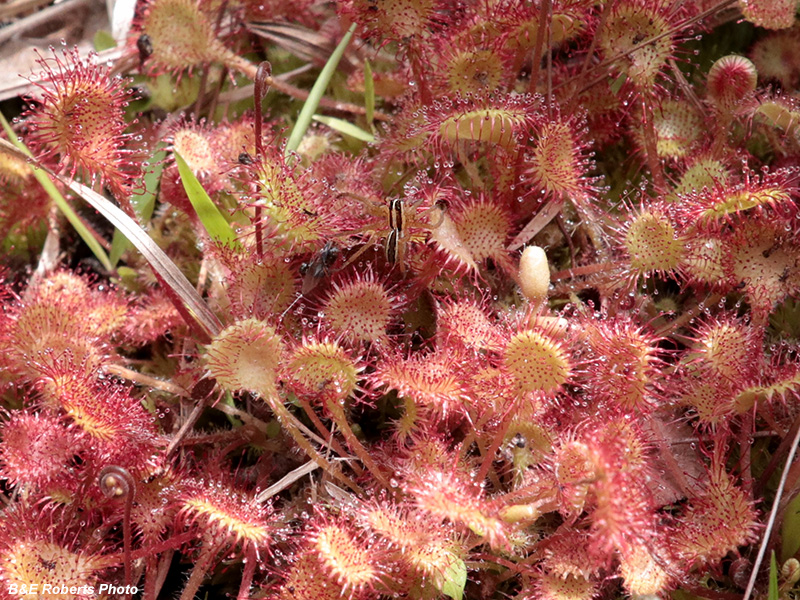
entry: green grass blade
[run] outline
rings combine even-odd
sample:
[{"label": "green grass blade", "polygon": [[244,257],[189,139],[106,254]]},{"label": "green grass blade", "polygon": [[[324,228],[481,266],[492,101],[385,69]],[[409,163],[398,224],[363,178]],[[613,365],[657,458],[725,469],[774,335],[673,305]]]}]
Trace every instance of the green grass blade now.
[{"label": "green grass blade", "polygon": [[779,600],[778,577],[778,571],[776,558],[774,550],[771,553],[769,577],[768,596],[768,600]]},{"label": "green grass blade", "polygon": [[187,322],[204,339],[210,340],[222,330],[222,324],[178,267],[135,221],[111,202],[93,190],[77,182],[64,181],[70,189],[85,200],[128,238],[150,264],[154,272],[166,290],[170,299]]},{"label": "green grass blade", "polygon": [[365,60],[364,68],[365,86],[365,102],[366,118],[368,126],[372,127],[374,118],[375,100],[374,78],[371,66],[369,60]]},{"label": "green grass blade", "polygon": [[[94,255],[104,268],[109,271],[113,270],[112,262],[100,243],[84,224],[57,188],[47,173],[31,164],[32,171],[37,180],[56,205],[79,236],[90,249]],[[30,158],[32,154],[16,135],[4,116],[0,112],[0,121],[10,140],[20,151]]]},{"label": "green grass blade", "polygon": [[[166,156],[166,151],[159,150],[148,160],[145,168],[144,183],[144,188],[141,192],[131,196],[130,200],[132,207],[143,224],[149,221],[155,208],[156,195],[162,171],[164,167],[163,161]],[[115,268],[124,252],[133,246],[119,230],[115,229],[112,240],[110,259]]]},{"label": "green grass blade", "polygon": [[299,114],[288,140],[285,151],[287,155],[297,149],[310,124],[322,97],[350,41],[355,30],[355,24],[353,24],[331,55],[312,88],[311,92]]},{"label": "green grass blade", "polygon": [[[42,165],[35,165],[52,177],[59,180],[78,196],[82,198],[113,225],[125,235],[150,264],[156,276],[162,284],[168,296],[189,325],[193,328],[203,343],[207,343],[223,329],[222,323],[175,264],[134,220],[113,203],[100,194],[82,184],[57,175]],[[26,156],[22,151],[4,139],[0,138],[0,151],[25,160]]]},{"label": "green grass blade", "polygon": [[347,135],[368,143],[374,142],[375,138],[372,134],[347,121],[333,117],[314,115],[313,120],[320,122],[343,134]]},{"label": "green grass blade", "polygon": [[239,247],[236,233],[210,198],[185,161],[178,153],[174,153],[183,185],[189,199],[203,225],[211,238],[229,247]]}]

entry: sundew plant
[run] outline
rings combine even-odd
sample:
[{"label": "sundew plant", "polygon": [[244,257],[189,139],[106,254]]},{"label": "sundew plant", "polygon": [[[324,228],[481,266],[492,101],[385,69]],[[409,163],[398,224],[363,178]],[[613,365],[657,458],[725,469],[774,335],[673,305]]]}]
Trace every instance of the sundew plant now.
[{"label": "sundew plant", "polygon": [[800,597],[800,462],[795,460],[800,430],[800,30],[797,0],[152,0],[140,3],[121,59],[108,64],[65,45],[42,53],[30,96],[2,108],[8,117],[0,157],[0,598],[221,598],[287,600],[415,600],[788,599]]}]

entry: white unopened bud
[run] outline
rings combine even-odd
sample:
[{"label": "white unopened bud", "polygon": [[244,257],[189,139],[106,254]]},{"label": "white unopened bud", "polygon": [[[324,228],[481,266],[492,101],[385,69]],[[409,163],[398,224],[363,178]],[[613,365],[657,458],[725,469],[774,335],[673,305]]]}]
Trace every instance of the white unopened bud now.
[{"label": "white unopened bud", "polygon": [[523,295],[531,302],[541,302],[546,298],[550,282],[550,271],[546,255],[543,249],[537,246],[529,246],[524,249],[520,259],[519,272],[519,282]]}]

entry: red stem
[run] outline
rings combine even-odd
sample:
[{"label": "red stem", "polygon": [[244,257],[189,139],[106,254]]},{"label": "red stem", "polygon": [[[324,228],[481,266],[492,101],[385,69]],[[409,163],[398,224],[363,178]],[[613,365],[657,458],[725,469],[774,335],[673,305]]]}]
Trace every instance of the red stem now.
[{"label": "red stem", "polygon": [[607,271],[615,267],[614,263],[607,262],[601,262],[568,269],[551,274],[551,281],[574,278],[577,277],[594,274],[600,272]]},{"label": "red stem", "polygon": [[195,563],[188,581],[180,597],[180,600],[194,600],[197,592],[218,553],[218,547],[209,548],[204,545],[200,551],[200,555]]},{"label": "red stem", "polygon": [[244,568],[241,582],[237,598],[237,600],[248,600],[250,587],[252,583],[257,563],[257,559],[254,548],[248,545],[248,549],[244,558]]},{"label": "red stem", "polygon": [[[103,468],[100,473],[98,483],[104,495],[111,498],[125,497],[123,524],[124,566],[125,585],[127,590],[131,590],[132,582],[132,546],[131,511],[133,500],[136,493],[136,487],[134,479],[128,470],[115,464]],[[129,591],[125,596],[126,600],[130,600],[132,595]]]},{"label": "red stem", "polygon": [[643,96],[642,101],[642,116],[646,158],[653,180],[654,189],[659,194],[663,194],[668,189],[666,183],[663,173],[657,150],[657,136],[654,124],[654,115],[652,105]]},{"label": "red stem", "polygon": [[533,94],[536,93],[536,88],[541,67],[542,52],[544,46],[544,42],[547,37],[546,29],[549,28],[548,18],[550,17],[551,7],[551,0],[544,0],[540,8],[539,18],[537,28],[536,41],[534,47],[534,54],[532,60],[532,64],[529,85],[529,92]]},{"label": "red stem", "polygon": [[[256,74],[254,83],[255,133],[255,143],[256,161],[263,160],[262,122],[263,121],[262,106],[262,102],[272,80],[271,73],[271,65],[268,61],[264,61],[259,64]],[[255,233],[256,251],[260,260],[263,259],[264,252],[263,243],[263,210],[261,206],[257,204],[255,208],[254,223],[255,221]]]},{"label": "red stem", "polygon": [[391,488],[390,482],[381,471],[368,452],[358,439],[352,430],[347,420],[343,406],[336,401],[333,400],[326,403],[334,421],[342,432],[348,445],[374,477],[387,489]]},{"label": "red stem", "polygon": [[[307,398],[303,397],[298,397],[301,406],[306,414],[322,437],[329,441],[331,448],[343,458],[349,455],[344,449],[339,442],[323,423],[310,404]],[[353,464],[352,466],[360,475],[362,471],[358,465]]]},{"label": "red stem", "polygon": [[493,462],[495,454],[501,445],[516,412],[516,404],[512,404],[508,409],[496,432],[493,440],[484,457],[476,480],[480,482],[484,481]]}]

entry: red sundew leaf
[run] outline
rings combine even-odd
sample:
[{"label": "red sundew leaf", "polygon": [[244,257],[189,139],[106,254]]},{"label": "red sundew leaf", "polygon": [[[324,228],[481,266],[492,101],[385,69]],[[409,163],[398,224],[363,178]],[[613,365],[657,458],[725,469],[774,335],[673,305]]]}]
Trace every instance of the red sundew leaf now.
[{"label": "red sundew leaf", "polygon": [[[209,341],[223,329],[222,324],[180,270],[172,261],[135,221],[107,199],[91,189],[79,183],[58,175],[34,161],[35,165],[60,181],[88,203],[120,231],[142,254],[150,264],[156,276],[163,285],[170,299],[184,319],[202,340]],[[0,139],[0,149],[26,161],[30,159],[5,140]]]}]

